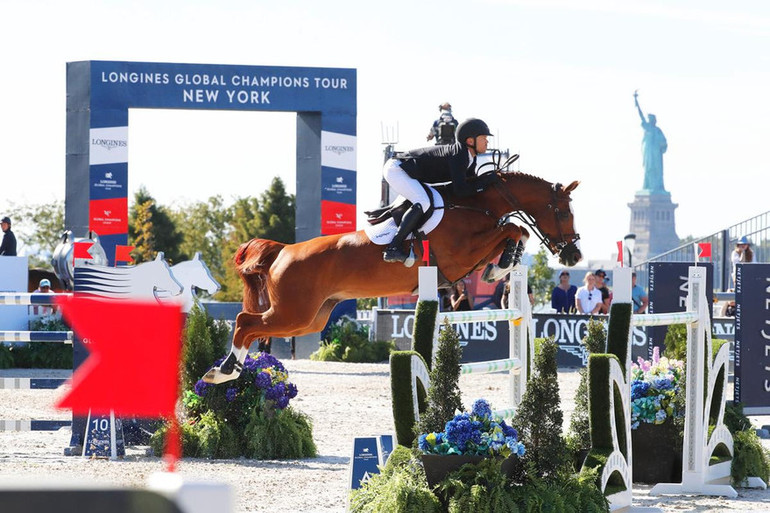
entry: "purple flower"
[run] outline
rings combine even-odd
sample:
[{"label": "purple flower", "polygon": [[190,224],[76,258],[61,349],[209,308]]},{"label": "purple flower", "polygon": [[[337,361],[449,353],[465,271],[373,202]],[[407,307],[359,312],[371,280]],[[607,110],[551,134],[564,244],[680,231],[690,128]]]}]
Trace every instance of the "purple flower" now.
[{"label": "purple flower", "polygon": [[246,357],[243,365],[244,369],[250,372],[254,372],[258,371],[261,367],[258,366],[258,362],[256,359],[252,358],[248,355]]},{"label": "purple flower", "polygon": [[255,386],[259,389],[266,389],[270,387],[272,383],[272,379],[270,374],[266,372],[261,372],[256,375],[254,382]]},{"label": "purple flower", "polygon": [[208,391],[215,385],[208,383],[198,379],[194,387],[194,393],[200,397],[204,397]]},{"label": "purple flower", "polygon": [[236,397],[238,393],[238,389],[234,387],[231,387],[226,390],[226,394],[225,394],[227,402],[232,402]]},{"label": "purple flower", "polygon": [[279,382],[279,383],[269,388],[265,392],[265,398],[269,400],[277,401],[281,397],[285,395],[286,390],[285,386],[283,382]]},{"label": "purple flower", "polygon": [[298,389],[296,385],[292,383],[288,383],[288,388],[287,395],[289,399],[292,399],[297,396],[298,392]]},{"label": "purple flower", "polygon": [[418,441],[418,445],[419,449],[426,453],[430,451],[431,447],[430,443],[427,440],[427,438],[428,434],[422,434],[421,436],[420,434]]},{"label": "purple flower", "polygon": [[289,398],[288,397],[284,395],[279,398],[276,402],[276,407],[279,409],[283,409],[287,407],[289,402]]}]

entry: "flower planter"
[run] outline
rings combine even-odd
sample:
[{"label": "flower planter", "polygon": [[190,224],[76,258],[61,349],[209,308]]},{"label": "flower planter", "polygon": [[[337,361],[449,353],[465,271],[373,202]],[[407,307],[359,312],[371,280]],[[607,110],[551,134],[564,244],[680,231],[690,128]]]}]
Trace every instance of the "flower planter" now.
[{"label": "flower planter", "polygon": [[632,430],[633,470],[633,482],[651,484],[677,482],[681,481],[681,470],[682,460],[681,447],[678,447],[676,428],[671,420],[658,425],[645,423],[641,423],[636,430]]},{"label": "flower planter", "polygon": [[[431,488],[435,486],[445,479],[447,475],[468,463],[477,464],[491,456],[473,455],[446,455],[422,454],[421,456],[428,484]],[[512,475],[515,458],[516,457],[512,456],[502,460],[501,472],[508,477]],[[497,456],[498,459],[502,459],[502,456]]]}]

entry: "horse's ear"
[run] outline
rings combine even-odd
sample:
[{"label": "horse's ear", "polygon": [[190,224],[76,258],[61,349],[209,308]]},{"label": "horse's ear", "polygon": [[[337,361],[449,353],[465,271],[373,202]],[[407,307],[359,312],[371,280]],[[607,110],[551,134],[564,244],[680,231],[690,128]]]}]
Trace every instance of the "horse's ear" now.
[{"label": "horse's ear", "polygon": [[569,193],[575,189],[579,184],[581,182],[577,181],[573,181],[572,183],[568,185],[564,191],[565,193]]},{"label": "horse's ear", "polygon": [[196,252],[192,260],[200,260],[201,258],[201,252]]},{"label": "horse's ear", "polygon": [[164,253],[161,251],[159,251],[156,256],[156,259],[154,260],[159,261],[157,260],[163,261],[164,259]]}]

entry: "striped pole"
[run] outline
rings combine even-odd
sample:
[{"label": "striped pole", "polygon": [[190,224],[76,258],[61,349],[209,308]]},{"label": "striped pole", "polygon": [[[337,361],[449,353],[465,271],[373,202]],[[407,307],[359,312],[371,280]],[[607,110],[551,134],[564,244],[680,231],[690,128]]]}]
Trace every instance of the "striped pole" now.
[{"label": "striped pole", "polygon": [[520,360],[516,358],[494,360],[461,364],[461,374],[482,374],[512,370],[513,371],[520,370],[522,365]]},{"label": "striped pole", "polygon": [[40,342],[59,343],[72,344],[73,338],[73,331],[0,331],[0,342]]},{"label": "striped pole", "polygon": [[71,293],[52,294],[36,293],[15,293],[0,293],[0,305],[53,305],[57,298],[68,297],[72,297]]},{"label": "striped pole", "polygon": [[67,379],[61,378],[37,378],[21,377],[19,378],[0,378],[0,389],[15,390],[55,389],[67,382]]},{"label": "striped pole", "polygon": [[7,431],[56,431],[63,427],[67,427],[71,426],[72,422],[68,420],[37,420],[33,419],[29,420],[4,420],[0,419],[0,432]]}]

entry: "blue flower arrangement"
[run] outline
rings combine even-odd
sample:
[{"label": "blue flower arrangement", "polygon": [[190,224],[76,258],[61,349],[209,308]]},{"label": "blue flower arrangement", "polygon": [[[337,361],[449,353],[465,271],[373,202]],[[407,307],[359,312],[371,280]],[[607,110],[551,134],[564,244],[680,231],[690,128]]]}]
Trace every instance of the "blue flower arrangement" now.
[{"label": "blue flower arrangement", "polygon": [[681,389],[681,384],[685,374],[684,362],[660,356],[659,347],[654,347],[652,361],[647,361],[639,358],[637,363],[632,364],[631,373],[631,429],[637,429],[640,423],[661,424],[668,419],[681,414],[677,410],[674,400]]},{"label": "blue flower arrangement", "polygon": [[484,399],[479,399],[474,402],[471,412],[458,413],[453,419],[447,422],[443,432],[423,434],[419,436],[419,448],[425,454],[448,455],[502,456],[507,457],[512,455],[519,457],[525,455],[525,447],[518,439],[518,432],[506,423],[501,417],[493,415],[489,403]]}]

